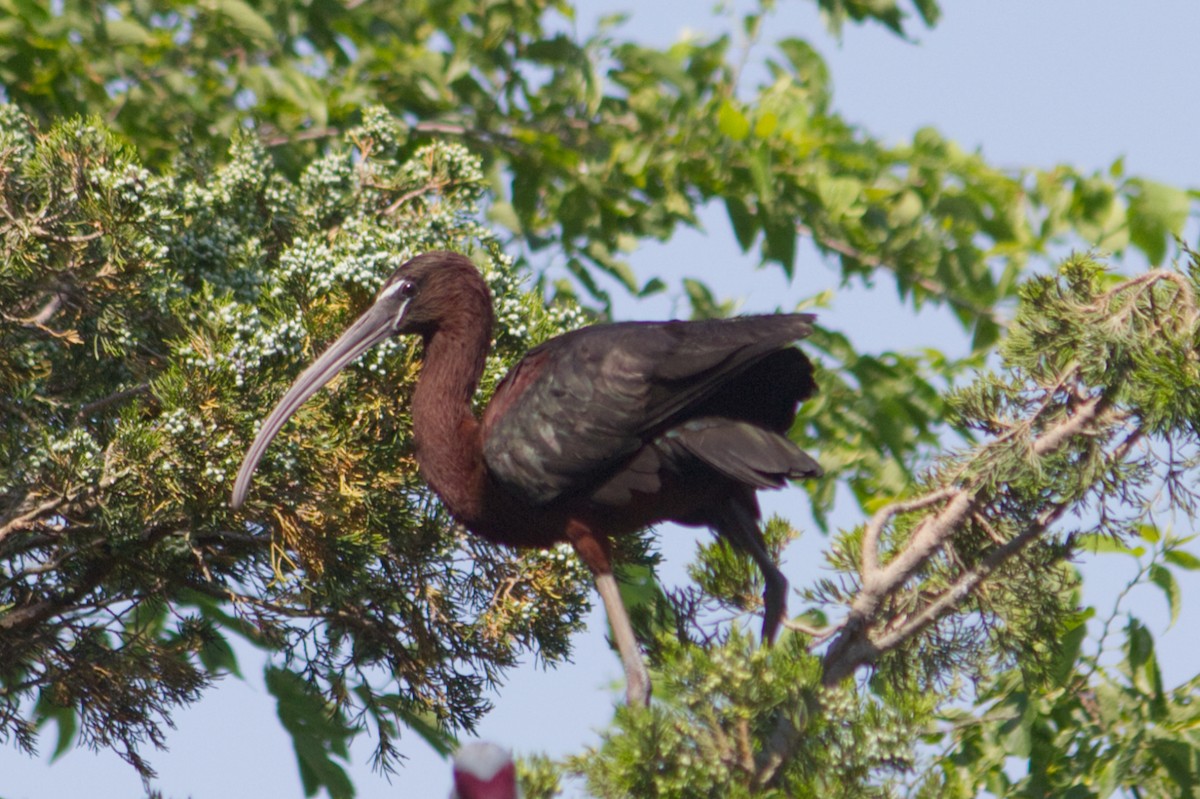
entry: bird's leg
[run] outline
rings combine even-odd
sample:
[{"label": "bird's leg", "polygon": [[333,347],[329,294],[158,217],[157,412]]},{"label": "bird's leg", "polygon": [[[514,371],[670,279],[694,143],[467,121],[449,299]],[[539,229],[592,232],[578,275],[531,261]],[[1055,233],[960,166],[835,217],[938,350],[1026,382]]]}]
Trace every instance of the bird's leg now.
[{"label": "bird's leg", "polygon": [[619,589],[612,571],[595,574],[595,584],[604,604],[606,612],[625,671],[627,702],[631,705],[649,706],[651,688],[650,679],[629,618],[620,596]]},{"label": "bird's leg", "polygon": [[613,572],[610,549],[607,539],[595,533],[589,525],[574,519],[567,527],[567,536],[579,556],[592,572],[597,590],[601,597],[626,676],[627,703],[631,705],[649,706],[651,687],[649,676],[629,618],[621,598]]},{"label": "bird's leg", "polygon": [[768,643],[774,643],[780,626],[786,614],[786,597],[788,589],[788,582],[761,546],[761,557],[750,551],[751,556],[758,565],[763,574],[765,583],[764,594],[764,613],[762,637]]},{"label": "bird's leg", "polygon": [[737,548],[747,553],[759,568],[764,578],[764,614],[762,636],[764,642],[773,643],[786,613],[786,601],[788,583],[767,550],[758,522],[757,502],[751,494],[749,507],[735,500],[730,500],[713,521],[714,530]]}]

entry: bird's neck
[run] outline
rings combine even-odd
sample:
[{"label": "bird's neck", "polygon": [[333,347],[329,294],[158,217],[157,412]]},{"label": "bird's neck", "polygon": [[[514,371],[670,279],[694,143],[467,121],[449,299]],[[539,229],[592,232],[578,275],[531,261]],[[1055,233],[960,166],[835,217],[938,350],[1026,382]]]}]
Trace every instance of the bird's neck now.
[{"label": "bird's neck", "polygon": [[444,326],[426,337],[423,367],[415,388],[412,403],[413,431],[417,460],[424,478],[454,516],[469,527],[481,516],[485,480],[480,425],[472,410],[471,402],[483,370],[491,331],[468,320],[464,324]]}]

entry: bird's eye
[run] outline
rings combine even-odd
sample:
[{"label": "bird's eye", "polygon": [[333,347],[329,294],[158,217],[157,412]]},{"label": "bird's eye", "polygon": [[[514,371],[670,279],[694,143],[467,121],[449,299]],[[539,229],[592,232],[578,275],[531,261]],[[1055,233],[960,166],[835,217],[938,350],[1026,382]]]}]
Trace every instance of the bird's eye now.
[{"label": "bird's eye", "polygon": [[395,313],[391,326],[396,332],[400,331],[412,298],[416,293],[416,285],[411,281],[405,279],[388,286],[381,294],[380,300],[391,299],[396,300]]},{"label": "bird's eye", "polygon": [[400,280],[386,287],[380,294],[380,299],[390,298],[394,296],[403,299],[411,298],[416,292],[416,286],[411,280]]}]

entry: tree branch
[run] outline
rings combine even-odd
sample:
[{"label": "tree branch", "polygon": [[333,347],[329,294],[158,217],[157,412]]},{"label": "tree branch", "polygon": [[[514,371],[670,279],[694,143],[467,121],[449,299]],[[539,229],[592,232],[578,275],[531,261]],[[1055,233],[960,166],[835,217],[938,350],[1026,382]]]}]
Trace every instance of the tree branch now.
[{"label": "tree branch", "polygon": [[[963,486],[943,486],[914,499],[891,503],[878,511],[864,528],[860,561],[861,586],[836,637],[832,640],[823,660],[823,682],[830,686],[851,675],[858,667],[874,662],[880,655],[905,643],[961,604],[997,568],[1040,537],[1077,501],[1073,496],[1051,504],[1032,525],[1007,541],[988,525],[987,536],[995,544],[974,567],[962,572],[949,588],[921,602],[920,608],[892,627],[877,616],[885,602],[901,594],[908,582],[974,518],[987,516],[981,511],[995,500],[985,495],[988,483],[975,477]],[[1029,447],[1034,456],[1043,457],[1058,451],[1074,439],[1100,426],[1109,429],[1128,420],[1130,413],[1112,410],[1104,394],[1090,395],[1078,385],[1074,397],[1082,400],[1064,418],[1034,438]],[[941,504],[941,508],[916,524],[905,546],[883,565],[878,552],[885,528],[895,517]],[[1110,460],[1122,461],[1141,434],[1137,430],[1111,453]],[[1039,416],[1049,411],[1050,403],[1041,402],[1025,425],[1032,428]],[[973,461],[978,461],[996,441],[979,447]],[[1055,394],[1062,385],[1061,381],[1045,391]]]}]

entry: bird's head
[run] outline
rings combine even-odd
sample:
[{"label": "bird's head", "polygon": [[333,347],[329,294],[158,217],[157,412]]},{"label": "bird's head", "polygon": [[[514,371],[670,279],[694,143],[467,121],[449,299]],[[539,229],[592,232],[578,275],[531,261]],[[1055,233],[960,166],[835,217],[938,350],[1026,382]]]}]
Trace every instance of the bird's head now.
[{"label": "bird's head", "polygon": [[239,508],[244,501],[252,474],[270,442],[297,409],[354,359],[381,342],[396,335],[417,334],[426,340],[447,326],[464,323],[482,332],[484,348],[492,325],[491,302],[487,287],[475,266],[463,255],[446,251],[436,251],[416,256],[397,269],[386,281],[373,302],[344,333],[335,340],[296,380],[265,421],[244,459],[235,482],[231,502],[233,508]]},{"label": "bird's head", "polygon": [[446,251],[435,251],[416,256],[397,269],[384,283],[371,307],[364,312],[354,327],[362,324],[376,329],[380,335],[364,348],[390,336],[409,333],[427,336],[444,326],[465,317],[476,321],[481,315],[486,317],[486,330],[491,331],[491,297],[479,271],[469,259],[457,253]]}]

